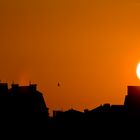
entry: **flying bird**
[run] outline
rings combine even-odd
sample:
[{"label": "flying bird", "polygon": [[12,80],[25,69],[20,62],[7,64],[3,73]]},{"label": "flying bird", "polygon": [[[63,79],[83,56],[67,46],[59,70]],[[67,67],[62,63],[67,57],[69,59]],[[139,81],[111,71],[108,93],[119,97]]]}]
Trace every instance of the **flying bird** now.
[{"label": "flying bird", "polygon": [[58,81],[58,87],[60,87],[60,83]]}]

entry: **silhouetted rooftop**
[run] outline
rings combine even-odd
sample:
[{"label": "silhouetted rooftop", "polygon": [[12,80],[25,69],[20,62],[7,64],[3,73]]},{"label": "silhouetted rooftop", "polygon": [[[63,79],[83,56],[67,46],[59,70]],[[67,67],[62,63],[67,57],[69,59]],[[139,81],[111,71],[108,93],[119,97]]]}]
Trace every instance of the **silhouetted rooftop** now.
[{"label": "silhouetted rooftop", "polygon": [[8,88],[8,84],[6,83],[0,83],[0,112],[3,111],[8,113],[9,112],[14,112],[19,113],[17,112],[24,113],[30,113],[37,112],[39,113],[44,112],[48,113],[48,109],[44,100],[43,95],[42,93],[37,90],[37,85],[35,84],[31,84],[28,86],[21,86],[18,84],[12,84],[11,88],[9,90]]}]

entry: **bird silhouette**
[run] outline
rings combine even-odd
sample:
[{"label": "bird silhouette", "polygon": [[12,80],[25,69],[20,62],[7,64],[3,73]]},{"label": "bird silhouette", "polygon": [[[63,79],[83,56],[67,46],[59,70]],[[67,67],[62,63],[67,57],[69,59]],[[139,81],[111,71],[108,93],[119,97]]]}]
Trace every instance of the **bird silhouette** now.
[{"label": "bird silhouette", "polygon": [[58,81],[58,87],[60,87],[60,83]]}]

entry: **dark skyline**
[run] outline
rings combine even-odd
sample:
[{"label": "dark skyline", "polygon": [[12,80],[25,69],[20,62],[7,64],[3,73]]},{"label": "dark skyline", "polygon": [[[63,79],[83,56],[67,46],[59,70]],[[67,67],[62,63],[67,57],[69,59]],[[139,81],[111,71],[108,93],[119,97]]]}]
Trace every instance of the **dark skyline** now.
[{"label": "dark skyline", "polygon": [[[117,136],[121,136],[126,134],[128,131],[132,132],[126,135],[128,136],[134,134],[134,129],[140,125],[140,86],[127,86],[127,94],[124,99],[124,105],[110,105],[109,103],[105,103],[97,107],[92,109],[93,110],[86,109],[82,112],[71,108],[65,111],[61,110],[54,111],[51,117],[48,112],[49,106],[45,102],[43,97],[43,93],[38,90],[36,84],[32,84],[25,86],[21,86],[17,84],[12,84],[10,89],[7,83],[0,83],[0,127],[3,131],[0,131],[0,136],[4,132],[9,133],[13,133],[12,137],[16,135],[15,131],[22,135],[27,136],[29,135],[33,137],[39,136],[39,138],[45,137],[46,138],[60,138],[73,137],[77,136],[80,138],[84,137],[89,138],[99,138],[102,136],[101,134],[105,133],[104,138],[110,137],[110,134],[117,134]],[[15,129],[11,129],[14,125]],[[2,129],[5,127],[10,129]]]},{"label": "dark skyline", "polygon": [[[49,113],[49,108],[47,104],[45,102],[43,95],[44,94],[37,90],[37,84],[30,84],[26,86],[21,86],[18,84],[11,84],[11,88],[8,88],[8,83],[0,83],[0,111],[4,113],[10,112],[17,113],[22,113],[46,113],[50,118]],[[83,112],[77,111],[70,107],[69,106],[69,110],[63,111],[65,110],[54,110],[53,112],[53,116],[51,117],[57,117],[57,114],[59,117],[59,114],[63,114],[66,112],[76,112],[80,114],[81,113],[98,112],[99,113],[103,112],[103,113],[107,112],[108,113],[113,112],[120,113],[124,112],[124,113],[128,112],[131,114],[135,114],[136,112],[136,115],[140,114],[140,86],[127,86],[127,95],[125,95],[124,102],[123,104],[113,104],[107,103],[101,104],[95,108],[94,108],[91,110],[87,108],[84,109]]]}]

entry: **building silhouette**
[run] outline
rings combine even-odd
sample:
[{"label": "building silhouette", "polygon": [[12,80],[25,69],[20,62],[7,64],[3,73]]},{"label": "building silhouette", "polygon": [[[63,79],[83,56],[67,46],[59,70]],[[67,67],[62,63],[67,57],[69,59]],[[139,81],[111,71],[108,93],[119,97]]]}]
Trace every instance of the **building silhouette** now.
[{"label": "building silhouette", "polygon": [[[127,94],[124,100],[124,104],[120,105],[112,105],[108,103],[102,104],[91,110],[86,109],[82,112],[74,109],[69,109],[65,111],[59,110],[53,112],[53,117],[49,116],[48,108],[45,103],[43,96],[41,92],[37,90],[37,84],[30,84],[27,86],[21,86],[17,84],[12,84],[10,89],[7,83],[0,83],[0,128],[6,128],[6,132],[10,132],[14,133],[16,131],[22,135],[31,134],[35,137],[40,133],[39,137],[44,136],[48,137],[51,136],[51,139],[56,138],[75,138],[75,134],[79,140],[85,136],[86,140],[88,136],[93,138],[96,137],[100,138],[103,134],[104,138],[111,137],[110,133],[115,135],[116,137],[122,135],[126,130],[127,135],[132,133],[135,128],[140,126],[140,86],[128,86]],[[13,129],[13,126],[16,126],[16,129]],[[67,137],[63,136],[67,134]],[[8,127],[9,131],[7,129]],[[1,135],[2,130],[0,134]]]},{"label": "building silhouette", "polygon": [[43,94],[37,90],[37,85],[35,84],[31,84],[28,86],[20,86],[17,84],[13,84],[12,83],[11,88],[8,89],[8,84],[6,83],[0,83],[0,110],[1,114],[4,113],[20,113],[24,114],[29,113],[27,114],[36,113],[46,113],[48,116],[48,108],[45,103],[43,96]]},{"label": "building silhouette", "polygon": [[136,113],[137,115],[140,114],[140,86],[128,86],[128,93],[125,98],[124,105],[128,111],[132,114],[132,113]]},{"label": "building silhouette", "polygon": [[[52,117],[52,121],[51,125],[55,128],[57,128],[53,130],[61,131],[59,132],[64,131],[66,134],[73,129],[73,134],[76,134],[74,132],[79,132],[78,135],[84,135],[92,137],[96,136],[98,137],[103,136],[100,134],[105,134],[107,137],[110,136],[110,133],[114,134],[115,136],[119,136],[125,134],[126,131],[126,136],[130,134],[132,134],[136,132],[136,128],[140,126],[140,87],[138,86],[128,86],[127,89],[127,95],[126,95],[124,100],[124,104],[120,105],[112,105],[108,103],[103,104],[98,106],[95,108],[90,110],[86,109],[82,112],[80,112],[76,110],[71,109],[64,111],[58,110],[60,111],[54,111],[54,116]],[[65,131],[68,130],[70,130],[69,131]],[[129,134],[127,133],[130,132]]]},{"label": "building silhouette", "polygon": [[18,135],[27,137],[31,136],[31,138],[36,138],[37,136],[41,137],[40,134],[41,133],[45,132],[44,126],[45,127],[47,128],[49,117],[48,107],[47,107],[43,97],[43,95],[39,90],[38,92],[37,85],[35,84],[30,84],[27,86],[21,86],[17,84],[12,84],[10,89],[9,87],[8,89],[8,83],[0,83],[0,137],[4,136],[4,138],[9,135],[6,134],[10,134],[10,138],[14,138],[18,136]]}]

